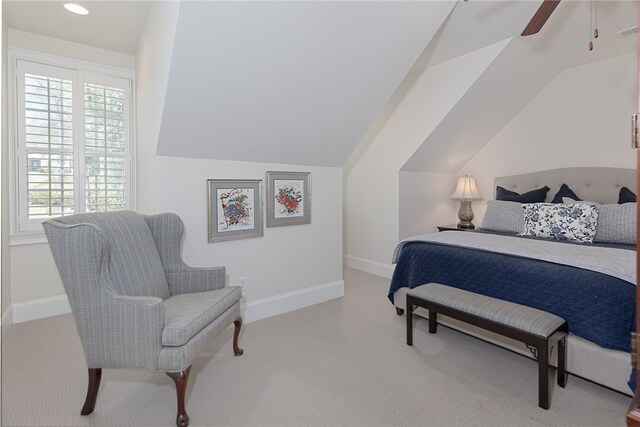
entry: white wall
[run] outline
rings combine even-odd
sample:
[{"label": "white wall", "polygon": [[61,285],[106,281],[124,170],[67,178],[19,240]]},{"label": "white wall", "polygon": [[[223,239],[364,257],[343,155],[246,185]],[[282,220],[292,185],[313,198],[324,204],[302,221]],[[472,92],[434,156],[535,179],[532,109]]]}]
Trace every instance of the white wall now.
[{"label": "white wall", "polygon": [[[469,88],[505,47],[509,39],[496,44],[426,69],[392,114],[357,162],[353,162],[352,170],[345,170],[346,230],[345,236],[347,264],[361,269],[365,263],[380,269],[376,273],[388,275],[391,270],[391,256],[400,236],[400,197],[400,170],[404,164]],[[430,188],[427,192],[453,192],[455,180],[452,174],[431,174],[425,184]],[[442,220],[445,210],[425,208],[424,233],[432,230]],[[448,201],[450,209],[454,209],[454,201]]]},{"label": "white wall", "polygon": [[132,70],[135,68],[135,59],[133,56],[97,48],[63,40],[47,37],[10,28],[8,31],[9,45],[10,48],[17,48],[69,58],[103,65],[113,67]]},{"label": "white wall", "polygon": [[[158,212],[176,212],[185,223],[186,231],[183,250],[184,260],[192,266],[208,266],[223,265],[227,267],[228,285],[238,285],[238,277],[247,277],[245,300],[251,302],[307,289],[314,286],[342,283],[342,262],[341,179],[342,173],[341,168],[226,161],[157,156],[157,200]],[[267,170],[304,171],[312,173],[312,224],[292,226],[264,228],[264,237],[212,243],[207,243],[207,179],[264,179]]]},{"label": "white wall", "polygon": [[165,100],[165,96],[172,56],[174,40],[179,13],[180,3],[173,1],[162,1],[153,3],[150,7],[146,23],[139,40],[135,58],[136,74],[136,101],[137,139],[136,143],[137,167],[137,208],[140,213],[154,213],[156,206],[156,167],[155,158]]},{"label": "white wall", "polygon": [[[486,200],[494,199],[493,177],[503,176],[564,167],[591,166],[636,168],[635,151],[630,148],[630,118],[637,108],[637,53],[626,54],[564,70],[459,171],[459,175],[468,174],[477,178],[479,189]],[[474,202],[475,223],[480,225],[484,210],[484,202]]]},{"label": "white wall", "polygon": [[2,12],[2,4],[0,4],[0,11],[2,26],[1,47],[2,45],[1,58],[1,105],[0,109],[1,121],[1,141],[0,156],[1,167],[0,180],[1,184],[0,188],[1,196],[0,200],[1,222],[0,224],[1,230],[0,234],[1,238],[0,256],[1,270],[0,278],[1,284],[1,309],[2,319],[10,317],[5,315],[11,304],[10,263],[9,232],[9,211],[8,158],[8,121],[7,117],[8,105],[7,89],[8,83],[8,33],[6,23],[6,17]]},{"label": "white wall", "polygon": [[450,197],[456,187],[456,175],[446,173],[410,172],[401,171],[399,175],[399,240],[412,236],[435,231],[436,225],[444,225],[457,223],[457,204]]},{"label": "white wall", "polygon": [[[9,255],[8,281],[10,285],[10,298],[16,315],[16,305],[20,310],[27,306],[31,307],[30,302],[38,299],[64,297],[65,292],[47,242],[38,244],[16,245],[10,246]],[[97,63],[102,65],[133,70],[135,65],[134,57],[65,41],[9,29],[8,34],[8,48],[15,48],[26,49],[42,53],[72,58],[82,61]],[[9,159],[4,151],[10,142],[3,134],[3,159]],[[3,290],[7,278],[3,270]],[[3,200],[8,193],[3,187]],[[3,111],[3,119],[7,118]],[[3,172],[5,178],[9,174]],[[3,220],[9,215],[3,215]],[[40,310],[37,305],[34,310]]]},{"label": "white wall", "polygon": [[[137,177],[139,210],[146,213],[161,211],[177,212],[184,220],[188,231],[183,251],[187,262],[195,266],[226,265],[230,284],[236,284],[239,276],[247,277],[245,300],[251,310],[247,321],[343,295],[342,268],[342,172],[340,168],[303,166],[157,157],[155,153],[162,111],[163,96],[171,55],[169,51],[172,39],[170,26],[178,13],[177,4],[160,2],[151,7],[150,19],[139,44],[136,65],[141,68],[137,71]],[[267,170],[302,170],[312,172],[312,224],[287,227],[265,228],[265,237],[211,244],[207,243],[206,196],[206,178],[263,178]],[[21,320],[34,316],[59,314],[68,310],[63,287],[47,244],[11,246],[11,284],[14,313]],[[63,51],[52,38],[41,45],[58,54]],[[20,40],[33,38],[17,33]]]}]

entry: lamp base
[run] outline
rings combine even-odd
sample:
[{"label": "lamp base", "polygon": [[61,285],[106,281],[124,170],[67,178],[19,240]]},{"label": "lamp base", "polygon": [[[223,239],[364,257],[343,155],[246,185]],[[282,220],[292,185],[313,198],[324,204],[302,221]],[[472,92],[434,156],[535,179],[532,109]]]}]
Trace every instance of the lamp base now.
[{"label": "lamp base", "polygon": [[463,199],[464,200],[460,200],[460,208],[458,213],[458,217],[460,221],[457,225],[457,228],[462,229],[474,229],[475,227],[471,220],[475,217],[471,208],[471,201]]},{"label": "lamp base", "polygon": [[460,229],[475,229],[475,225],[470,221],[461,221],[457,224],[457,228]]}]

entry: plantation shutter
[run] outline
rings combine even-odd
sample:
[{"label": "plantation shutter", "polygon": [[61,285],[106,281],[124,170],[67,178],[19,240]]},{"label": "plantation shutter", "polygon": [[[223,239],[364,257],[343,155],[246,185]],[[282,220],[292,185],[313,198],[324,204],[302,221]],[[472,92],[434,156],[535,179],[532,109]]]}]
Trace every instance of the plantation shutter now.
[{"label": "plantation shutter", "polygon": [[40,223],[49,218],[85,212],[103,212],[129,209],[131,205],[131,179],[132,175],[130,114],[131,80],[97,73],[17,59],[16,66],[16,161],[17,192],[14,199],[17,204],[16,232],[42,232]]},{"label": "plantation shutter", "polygon": [[24,168],[20,188],[21,212],[26,221],[39,221],[50,217],[74,214],[76,206],[74,176],[76,138],[74,134],[74,89],[75,74],[72,70],[29,63],[22,63],[23,69],[18,80],[21,89],[18,94],[19,102],[22,107],[18,112],[20,150],[19,155],[23,161],[20,166]]},{"label": "plantation shutter", "polygon": [[126,144],[126,115],[125,111],[126,99],[125,89],[89,83],[84,84],[85,168],[86,212],[100,212],[125,210],[126,177],[125,150]]}]

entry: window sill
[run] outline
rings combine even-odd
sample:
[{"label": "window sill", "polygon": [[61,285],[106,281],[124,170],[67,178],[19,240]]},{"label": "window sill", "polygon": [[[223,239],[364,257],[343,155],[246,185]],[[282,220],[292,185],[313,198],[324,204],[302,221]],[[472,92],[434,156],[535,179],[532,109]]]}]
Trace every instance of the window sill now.
[{"label": "window sill", "polygon": [[9,245],[12,246],[26,245],[35,244],[40,244],[47,243],[48,241],[44,232],[40,233],[32,233],[18,234],[10,235],[9,241]]}]

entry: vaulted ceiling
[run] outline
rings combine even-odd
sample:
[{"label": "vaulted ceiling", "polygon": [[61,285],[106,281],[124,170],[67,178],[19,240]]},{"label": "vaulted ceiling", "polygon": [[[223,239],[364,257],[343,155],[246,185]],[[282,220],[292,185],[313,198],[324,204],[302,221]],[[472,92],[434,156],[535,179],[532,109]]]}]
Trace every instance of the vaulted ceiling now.
[{"label": "vaulted ceiling", "polygon": [[414,63],[455,4],[451,2],[183,2],[179,16],[157,152],[162,155],[298,164],[341,166]]},{"label": "vaulted ceiling", "polygon": [[464,3],[460,2],[442,27],[438,36],[433,40],[429,49],[415,66],[423,68],[437,64],[511,37],[516,37],[529,46],[532,53],[544,55],[563,68],[574,66],[627,52],[636,47],[636,37],[620,38],[616,36],[617,31],[637,25],[637,1],[599,1],[593,10],[597,12],[600,38],[594,40],[595,50],[588,51],[591,2],[585,0],[579,1],[565,0],[561,2],[538,34],[526,37],[519,36],[540,5],[541,1],[470,0]]},{"label": "vaulted ceiling", "polygon": [[[172,53],[168,49],[169,76],[161,82],[158,93],[166,92],[156,152],[162,155],[295,164],[342,166],[352,152],[352,158],[367,149],[367,137],[376,133],[424,69],[507,39],[514,38],[421,145],[404,167],[409,170],[451,170],[486,142],[561,69],[635,50],[636,38],[619,39],[614,32],[637,24],[637,1],[598,1],[600,35],[591,53],[586,49],[589,33],[589,1],[562,1],[540,33],[523,39],[519,34],[542,1],[485,1],[473,0],[466,2],[442,1],[349,1],[306,2],[182,1],[176,16],[176,32]],[[59,1],[4,1],[5,23],[13,28],[129,54],[136,54],[152,2],[130,1],[88,1],[92,14],[79,19],[63,10]],[[504,104],[478,109],[492,93],[500,93]],[[469,142],[471,132],[475,142]]]},{"label": "vaulted ceiling", "polygon": [[470,1],[457,6],[414,68],[425,68],[478,48],[479,44],[491,40],[510,38],[508,45],[476,81],[406,162],[402,169],[409,171],[440,172],[456,172],[483,147],[545,87],[564,69],[622,54],[637,49],[637,36],[619,38],[615,32],[637,25],[637,2],[611,1],[597,3],[599,38],[594,40],[594,50],[589,52],[591,3],[587,1],[562,1],[540,32],[532,36],[524,37],[518,36],[539,5],[539,2]]}]

